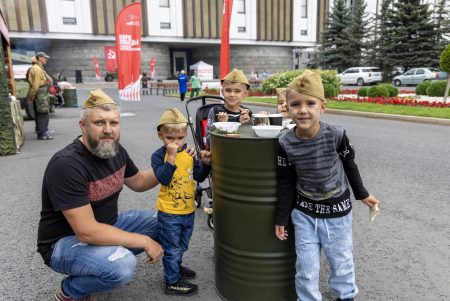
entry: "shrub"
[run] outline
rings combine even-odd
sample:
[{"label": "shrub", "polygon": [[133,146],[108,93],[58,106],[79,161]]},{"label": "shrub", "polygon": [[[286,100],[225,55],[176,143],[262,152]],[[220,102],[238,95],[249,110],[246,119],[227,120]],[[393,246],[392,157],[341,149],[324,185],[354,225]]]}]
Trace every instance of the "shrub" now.
[{"label": "shrub", "polygon": [[373,97],[387,97],[389,96],[389,92],[387,88],[385,86],[381,85],[375,85],[377,86],[373,86],[368,89],[368,96]]},{"label": "shrub", "polygon": [[438,81],[432,82],[426,90],[426,94],[429,96],[443,97],[444,96],[447,82],[443,80]]},{"label": "shrub", "polygon": [[367,96],[368,96],[368,92],[369,88],[367,87],[362,87],[364,88],[360,88],[357,93],[357,95],[362,97]]},{"label": "shrub", "polygon": [[325,98],[336,97],[339,95],[339,89],[336,87],[330,84],[326,83],[327,84],[323,84],[324,90]]},{"label": "shrub", "polygon": [[418,84],[415,90],[415,94],[418,95],[427,95],[427,91],[426,93],[427,88],[431,85],[431,82],[429,81],[425,81],[419,84]]},{"label": "shrub", "polygon": [[379,86],[383,86],[386,87],[389,93],[389,97],[396,97],[399,93],[399,92],[398,88],[391,84],[387,83],[383,84],[379,84]]},{"label": "shrub", "polygon": [[[269,94],[275,93],[275,89],[285,87],[296,77],[303,73],[305,69],[299,69],[297,70],[293,70],[277,73],[267,79],[263,82],[262,89],[265,93],[271,93]],[[330,84],[339,89],[340,84],[340,80],[335,70],[322,70],[318,69],[314,71],[319,73],[321,77],[323,85]]]}]

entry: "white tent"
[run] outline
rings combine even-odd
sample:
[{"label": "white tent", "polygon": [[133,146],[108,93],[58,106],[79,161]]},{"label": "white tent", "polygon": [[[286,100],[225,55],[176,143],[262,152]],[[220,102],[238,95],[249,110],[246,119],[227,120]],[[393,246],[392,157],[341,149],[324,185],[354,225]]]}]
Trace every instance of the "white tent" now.
[{"label": "white tent", "polygon": [[197,74],[201,81],[202,80],[212,80],[213,78],[213,66],[206,63],[202,61],[200,61],[190,66],[189,69],[192,71],[197,71]]}]

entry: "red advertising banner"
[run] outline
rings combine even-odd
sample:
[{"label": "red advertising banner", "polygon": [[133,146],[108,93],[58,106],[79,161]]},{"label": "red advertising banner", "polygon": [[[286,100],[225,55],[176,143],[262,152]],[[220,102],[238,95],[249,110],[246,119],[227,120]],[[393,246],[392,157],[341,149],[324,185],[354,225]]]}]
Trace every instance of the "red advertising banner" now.
[{"label": "red advertising banner", "polygon": [[150,60],[150,77],[153,79],[155,79],[155,58],[152,56]]},{"label": "red advertising banner", "polygon": [[110,73],[116,72],[117,68],[116,51],[116,46],[104,46],[105,60],[106,73],[107,72],[112,72]]},{"label": "red advertising banner", "polygon": [[230,65],[230,58],[229,51],[230,53],[229,38],[229,34],[231,19],[233,0],[223,0],[223,5],[222,28],[221,38],[220,57],[220,78],[224,77],[229,73]]},{"label": "red advertising banner", "polygon": [[115,25],[116,41],[116,52],[118,68],[118,77],[119,99],[127,101],[140,101],[140,62],[141,40],[141,27],[142,23],[141,6],[141,2],[136,2],[124,7],[119,13],[116,19]]},{"label": "red advertising banner", "polygon": [[96,79],[100,80],[101,78],[101,74],[99,64],[98,58],[95,56],[94,55],[93,60],[95,71]]}]

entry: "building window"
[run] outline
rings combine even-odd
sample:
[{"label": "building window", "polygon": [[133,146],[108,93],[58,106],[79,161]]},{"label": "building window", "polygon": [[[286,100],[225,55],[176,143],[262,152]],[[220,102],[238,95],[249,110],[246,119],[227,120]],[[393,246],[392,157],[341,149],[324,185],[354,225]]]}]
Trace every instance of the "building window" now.
[{"label": "building window", "polygon": [[77,18],[71,17],[64,17],[62,18],[63,20],[63,24],[70,25],[75,25],[77,24],[76,19]]},{"label": "building window", "polygon": [[301,36],[307,36],[308,34],[307,30],[301,30],[300,33]]},{"label": "building window", "polygon": [[246,27],[242,26],[238,26],[238,32],[246,32]]},{"label": "building window", "polygon": [[160,22],[160,29],[171,29],[171,23],[169,22]]},{"label": "building window", "polygon": [[159,6],[162,7],[170,7],[170,0],[159,0]]},{"label": "building window", "polygon": [[238,0],[237,3],[237,12],[243,14],[247,13],[246,12],[245,9],[245,0]]},{"label": "building window", "polygon": [[307,12],[308,8],[307,3],[308,0],[302,0],[300,6],[300,15],[301,13],[300,17],[302,18],[306,18],[308,17]]}]

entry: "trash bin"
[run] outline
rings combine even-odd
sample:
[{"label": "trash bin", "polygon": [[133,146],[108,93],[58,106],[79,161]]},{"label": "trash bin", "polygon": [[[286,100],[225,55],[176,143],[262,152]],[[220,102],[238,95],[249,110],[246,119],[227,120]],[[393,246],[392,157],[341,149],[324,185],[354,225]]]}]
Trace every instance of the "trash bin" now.
[{"label": "trash bin", "polygon": [[82,77],[82,71],[80,70],[75,70],[75,75],[76,83],[81,83],[83,82]]},{"label": "trash bin", "polygon": [[71,89],[64,89],[63,91],[64,103],[64,107],[78,107],[77,97],[77,93],[75,88]]},{"label": "trash bin", "polygon": [[215,276],[216,290],[223,300],[240,301],[256,300],[261,301],[296,300],[295,283],[295,243],[292,228],[288,230],[290,234],[288,241],[281,241],[276,238],[275,233],[276,181],[276,159],[278,143],[278,138],[258,138],[249,126],[240,125],[240,137],[230,137],[213,130],[211,134],[212,177],[213,181]]}]

